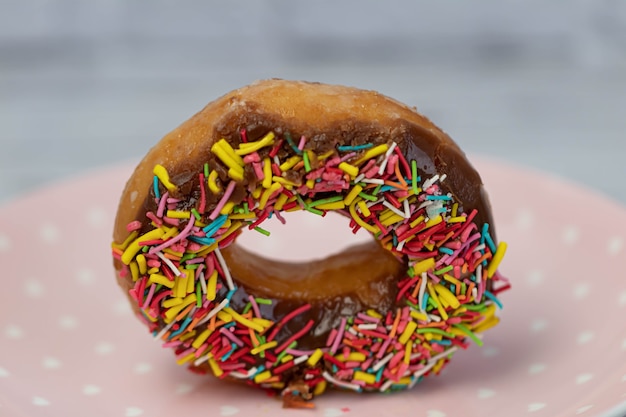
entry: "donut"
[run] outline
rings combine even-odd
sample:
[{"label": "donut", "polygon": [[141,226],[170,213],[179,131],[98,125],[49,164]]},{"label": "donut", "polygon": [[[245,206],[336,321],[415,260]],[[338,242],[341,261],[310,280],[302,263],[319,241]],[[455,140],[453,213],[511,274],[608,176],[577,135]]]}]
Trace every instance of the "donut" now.
[{"label": "donut", "polygon": [[[482,333],[498,323],[499,294],[510,286],[498,269],[508,246],[496,239],[490,205],[480,177],[456,143],[418,111],[376,92],[335,85],[273,79],[259,81],[218,98],[158,142],[139,163],[122,192],[113,233],[112,252],[117,281],[127,295],[135,313],[161,345],[174,350],[176,362],[196,372],[260,387],[281,396],[286,407],[311,407],[311,399],[331,388],[360,392],[391,392],[410,388],[429,375],[439,374],[456,350],[483,344]],[[261,225],[272,216],[284,222],[284,212],[307,211],[310,216],[343,215],[353,232],[366,229],[374,239],[319,261],[299,262],[267,259],[235,244],[240,233],[268,233]]]}]

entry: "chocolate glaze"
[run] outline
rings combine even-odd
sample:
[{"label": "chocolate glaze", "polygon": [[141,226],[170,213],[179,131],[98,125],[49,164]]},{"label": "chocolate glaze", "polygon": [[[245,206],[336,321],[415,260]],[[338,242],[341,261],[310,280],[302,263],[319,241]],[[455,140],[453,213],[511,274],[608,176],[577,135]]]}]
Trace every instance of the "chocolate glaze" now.
[{"label": "chocolate glaze", "polygon": [[[264,317],[276,321],[303,304],[310,303],[312,308],[289,322],[276,336],[276,340],[280,343],[302,328],[312,318],[317,324],[306,337],[300,340],[298,349],[310,349],[324,344],[330,330],[338,324],[342,317],[350,317],[370,307],[384,313],[395,307],[396,283],[406,273],[406,262],[397,258],[374,243],[356,249],[352,248],[325,260],[297,265],[269,260],[249,253],[235,244],[222,250],[238,289],[230,304],[236,309],[242,308],[247,302],[248,293],[272,299],[272,306],[259,306]],[[279,138],[289,133],[296,141],[303,135],[307,138],[306,147],[318,155],[342,145],[380,144],[395,141],[407,160],[416,160],[422,181],[436,174],[446,174],[447,178],[442,184],[444,191],[452,193],[461,211],[479,210],[475,221],[480,228],[484,222],[492,223],[490,206],[484,193],[480,177],[454,143],[443,143],[434,132],[403,119],[382,125],[375,121],[343,120],[323,130],[261,112],[259,105],[248,101],[245,106],[229,113],[214,125],[212,136],[217,139],[224,138],[236,149],[241,141],[240,131],[245,128],[249,141],[258,140],[272,130]],[[224,189],[230,180],[224,167],[207,148],[178,162],[178,166],[171,170],[172,180],[179,188],[174,197],[185,200],[185,208],[198,207],[200,197],[198,176],[204,163],[219,173],[218,184]],[[257,187],[255,175],[247,165],[243,181],[237,184],[231,200],[238,204]],[[208,215],[221,196],[206,192],[206,210],[203,221],[209,222]],[[144,203],[145,212],[157,210],[152,190]],[[338,291],[329,291],[333,296],[324,293],[332,287],[333,280],[340,279],[345,281]],[[315,285],[318,281],[306,279],[327,275],[328,280],[324,286]],[[363,270],[363,255],[371,260],[364,264],[376,267],[374,272]],[[303,182],[298,173],[291,171],[289,179],[297,183]],[[281,160],[290,155],[284,148],[278,154]],[[258,151],[262,159],[269,151],[268,147]],[[307,271],[304,277],[298,278],[298,271]],[[310,162],[315,170],[318,161],[314,160]],[[218,297],[224,297],[226,292],[223,288]],[[149,228],[149,222],[145,221],[144,232]],[[353,273],[338,275],[339,270]],[[324,198],[324,193],[319,193],[317,197]],[[496,236],[492,225],[491,234]]]}]

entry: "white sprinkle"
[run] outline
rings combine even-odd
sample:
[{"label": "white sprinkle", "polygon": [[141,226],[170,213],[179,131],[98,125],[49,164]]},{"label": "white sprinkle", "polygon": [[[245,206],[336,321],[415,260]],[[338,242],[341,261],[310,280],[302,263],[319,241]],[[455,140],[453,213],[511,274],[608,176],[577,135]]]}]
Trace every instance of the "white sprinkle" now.
[{"label": "white sprinkle", "polygon": [[391,211],[400,216],[404,218],[408,218],[404,212],[399,210],[390,203],[387,201],[385,200],[381,203],[384,203],[382,204],[391,210]]},{"label": "white sprinkle", "polygon": [[580,283],[575,286],[573,290],[574,296],[574,298],[580,300],[584,298],[588,295],[589,292],[591,287],[590,284],[586,283]]},{"label": "white sprinkle", "polygon": [[[472,296],[474,299],[478,299],[478,292],[476,287],[475,286],[472,290]],[[482,299],[477,301],[480,303],[482,300]]]},{"label": "white sprinkle", "polygon": [[394,141],[385,154],[384,160],[383,160],[379,169],[378,172],[379,175],[382,175],[385,170],[387,164],[390,156],[391,154],[394,150],[397,145]]},{"label": "white sprinkle", "polygon": [[182,274],[170,260],[163,255],[163,253],[159,251],[160,252],[156,252],[156,254],[172,271],[177,277],[182,275]]},{"label": "white sprinkle", "polygon": [[474,248],[474,252],[477,252],[482,250],[486,248],[486,246],[483,242],[483,244],[480,244]]},{"label": "white sprinkle", "polygon": [[[428,314],[427,317],[431,320],[429,321],[440,322],[442,320],[441,317],[438,316],[433,314]],[[423,313],[423,310],[422,311]]]},{"label": "white sprinkle", "polygon": [[402,251],[404,246],[406,242],[406,239],[400,242],[399,243],[396,249],[398,250],[396,251]]},{"label": "white sprinkle", "polygon": [[[435,203],[435,201],[433,200],[426,200],[419,205],[417,209],[419,209],[418,210],[429,206]],[[425,221],[427,221],[426,219]]]},{"label": "white sprinkle", "polygon": [[257,371],[257,367],[253,367],[248,370],[248,372],[247,377],[249,378],[253,376]]},{"label": "white sprinkle", "polygon": [[[209,354],[208,354],[204,356],[203,356],[198,359],[197,358],[194,362],[194,366],[198,366],[205,362],[207,362],[209,358]],[[233,374],[228,374],[231,375]],[[247,374],[246,377],[247,379]]]},{"label": "white sprinkle", "polygon": [[[367,183],[371,184],[384,185],[384,180],[375,178],[371,178],[373,179],[363,179],[359,182]],[[355,181],[356,183],[356,180]]]},{"label": "white sprinkle", "polygon": [[248,374],[240,373],[242,372],[233,371],[229,373],[228,376],[230,376],[241,379],[246,379],[248,378]]},{"label": "white sprinkle", "polygon": [[353,335],[358,335],[358,332],[352,327],[348,328],[347,331]]},{"label": "white sprinkle", "polygon": [[11,241],[8,236],[4,235],[5,234],[0,234],[0,253],[5,252],[7,252],[11,249],[12,245]]},{"label": "white sprinkle", "polygon": [[143,414],[144,412],[144,410],[140,408],[136,407],[127,407],[126,409],[125,416],[128,417],[137,417]]},{"label": "white sprinkle", "polygon": [[78,325],[78,321],[75,317],[67,315],[59,318],[58,324],[61,329],[66,330],[70,330],[76,328]]},{"label": "white sprinkle", "polygon": [[495,391],[492,390],[487,388],[482,388],[478,390],[478,394],[477,395],[479,399],[487,399],[492,397],[495,396]]},{"label": "white sprinkle", "polygon": [[384,392],[388,390],[391,386],[393,384],[393,380],[388,380],[380,387],[379,391],[382,392]]},{"label": "white sprinkle", "polygon": [[44,224],[40,230],[40,236],[42,240],[46,243],[50,243],[50,244],[58,242],[60,237],[60,233],[58,227],[54,225],[50,224]]},{"label": "white sprinkle", "polygon": [[426,190],[431,187],[434,183],[438,181],[440,177],[439,176],[437,173],[436,175],[425,181],[424,182],[422,188],[424,190]]},{"label": "white sprinkle", "polygon": [[101,342],[94,349],[97,354],[104,355],[111,353],[114,349],[114,347],[111,343],[105,342]]},{"label": "white sprinkle", "polygon": [[140,375],[149,373],[152,369],[152,365],[148,363],[144,363],[142,362],[134,366],[133,371],[135,374],[139,374]]},{"label": "white sprinkle", "polygon": [[279,159],[277,155],[276,154],[273,158],[274,163],[278,166],[280,167],[281,164]]},{"label": "white sprinkle", "polygon": [[229,300],[225,298],[220,303],[220,304],[215,307],[208,313],[206,317],[199,321],[197,325],[196,326],[203,324],[210,320],[211,318],[228,305],[229,301]]},{"label": "white sprinkle", "polygon": [[201,287],[203,294],[207,295],[207,286],[204,271],[202,271],[199,276],[200,280]]},{"label": "white sprinkle", "polygon": [[79,269],[76,273],[76,279],[79,284],[84,285],[89,285],[93,284],[96,280],[95,274],[92,269],[85,268],[81,268],[83,269]]},{"label": "white sprinkle", "polygon": [[575,226],[571,225],[566,227],[562,233],[562,239],[564,243],[570,245],[575,243],[578,241],[580,233],[579,229]]},{"label": "white sprinkle", "polygon": [[447,177],[447,174],[443,174],[440,178],[439,181],[440,183],[444,182]]},{"label": "white sprinkle", "polygon": [[432,357],[428,360],[428,363],[435,363],[442,358],[446,357],[454,352],[459,349],[455,346],[453,346],[447,350]]},{"label": "white sprinkle", "polygon": [[357,325],[358,329],[367,330],[375,330],[378,326],[378,324],[376,323],[364,323]]},{"label": "white sprinkle", "polygon": [[591,341],[594,337],[594,333],[592,332],[587,331],[587,332],[580,333],[577,339],[578,343],[580,344],[584,344]]},{"label": "white sprinkle", "polygon": [[622,249],[624,245],[624,242],[622,238],[618,236],[615,236],[617,237],[613,237],[608,243],[607,246],[607,250],[608,254],[613,256],[618,254]]},{"label": "white sprinkle", "polygon": [[354,183],[357,184],[363,180],[365,176],[366,175],[362,173],[360,174],[355,178]]},{"label": "white sprinkle", "polygon": [[173,321],[168,324],[164,327],[161,330],[155,337],[155,340],[160,341],[164,334],[168,332],[172,326],[177,322],[173,320]]},{"label": "white sprinkle", "polygon": [[40,298],[44,293],[44,287],[39,280],[32,279],[28,279],[24,284],[24,290],[27,296],[34,298]]},{"label": "white sprinkle", "polygon": [[411,215],[410,210],[408,199],[405,199],[403,202],[404,214],[404,218],[410,218]]},{"label": "white sprinkle", "polygon": [[394,353],[392,352],[388,354],[385,357],[375,364],[372,368],[373,372],[378,372],[378,370],[382,367],[388,362],[389,362],[394,355]]},{"label": "white sprinkle", "polygon": [[409,385],[409,389],[413,387],[417,382],[420,377],[426,373],[435,366],[436,362],[429,362],[427,365],[413,373],[413,379]]},{"label": "white sprinkle", "polygon": [[42,367],[45,369],[53,370],[55,369],[59,369],[61,366],[61,362],[57,358],[51,357],[45,357],[42,362]]},{"label": "white sprinkle", "polygon": [[421,280],[418,299],[419,304],[419,308],[422,313],[424,312],[423,307],[423,300],[426,287],[427,279],[428,278],[426,272],[422,272],[421,276]]},{"label": "white sprinkle", "polygon": [[626,306],[626,291],[623,291],[619,296],[619,297],[618,301],[620,306]]},{"label": "white sprinkle", "polygon": [[345,382],[334,379],[327,371],[324,371],[322,375],[326,380],[338,386],[356,391],[360,391],[360,387],[359,385]]},{"label": "white sprinkle", "polygon": [[216,247],[215,252],[219,262],[225,275],[226,280],[227,282],[227,286],[229,290],[233,290],[235,287],[228,267],[218,247]]},{"label": "white sprinkle", "polygon": [[531,365],[528,370],[528,373],[531,375],[537,374],[542,372],[546,369],[546,365],[541,363],[538,363]]},{"label": "white sprinkle", "polygon": [[294,360],[294,365],[298,365],[308,360],[309,356],[310,355],[304,355],[299,357],[295,359]]}]

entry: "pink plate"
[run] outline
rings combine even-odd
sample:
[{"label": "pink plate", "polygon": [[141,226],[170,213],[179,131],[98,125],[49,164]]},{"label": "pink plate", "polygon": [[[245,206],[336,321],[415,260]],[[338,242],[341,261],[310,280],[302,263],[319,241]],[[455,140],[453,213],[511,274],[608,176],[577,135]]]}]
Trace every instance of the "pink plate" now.
[{"label": "pink plate", "polygon": [[626,210],[600,195],[546,175],[479,158],[476,162],[491,194],[499,237],[510,245],[501,270],[514,284],[513,290],[503,294],[503,322],[485,336],[485,346],[457,353],[442,376],[428,378],[411,391],[388,395],[362,395],[334,392],[317,399],[315,411],[282,410],[280,402],[261,391],[197,376],[176,365],[171,351],[161,349],[130,311],[114,280],[109,245],[116,204],[124,182],[132,170],[127,166],[110,169],[28,195],[0,208],[0,261],[3,285],[0,295],[0,416],[109,416],[281,416],[285,415],[474,417],[497,416],[620,416],[626,413],[626,286],[624,271],[626,248]]}]

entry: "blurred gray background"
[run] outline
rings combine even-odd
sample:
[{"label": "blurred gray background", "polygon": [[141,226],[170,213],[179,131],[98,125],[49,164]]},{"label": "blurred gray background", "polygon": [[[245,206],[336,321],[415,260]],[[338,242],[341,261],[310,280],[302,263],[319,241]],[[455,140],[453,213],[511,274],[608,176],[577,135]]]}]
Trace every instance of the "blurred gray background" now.
[{"label": "blurred gray background", "polygon": [[228,1],[46,0],[0,0],[0,202],[62,179],[127,160],[137,161],[157,140],[216,96],[260,78],[276,77],[346,84],[377,90],[419,108],[452,135],[467,152],[500,158],[515,164],[539,168],[600,190],[626,204],[626,39],[626,2],[620,0],[522,1],[486,0],[479,2],[390,1],[353,0],[345,1]]}]

